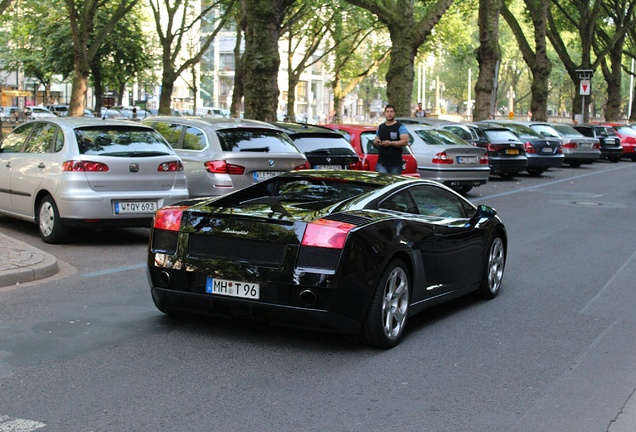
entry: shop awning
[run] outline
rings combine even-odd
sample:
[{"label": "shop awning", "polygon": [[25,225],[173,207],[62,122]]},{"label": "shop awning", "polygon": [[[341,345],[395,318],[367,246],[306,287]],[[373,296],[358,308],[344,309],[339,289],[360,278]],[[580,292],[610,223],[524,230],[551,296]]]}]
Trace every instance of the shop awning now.
[{"label": "shop awning", "polygon": [[0,92],[3,96],[12,97],[30,97],[34,95],[31,91],[19,90],[4,90],[4,89],[0,91]]}]

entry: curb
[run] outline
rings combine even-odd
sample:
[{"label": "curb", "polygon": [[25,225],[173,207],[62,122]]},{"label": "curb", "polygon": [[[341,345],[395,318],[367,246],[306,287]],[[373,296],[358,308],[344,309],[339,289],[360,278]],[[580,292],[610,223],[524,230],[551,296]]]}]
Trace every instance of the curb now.
[{"label": "curb", "polygon": [[27,244],[16,240],[3,234],[0,234],[0,287],[5,287],[33,281],[49,277],[54,275],[59,271],[57,260],[54,256],[42,251]]}]

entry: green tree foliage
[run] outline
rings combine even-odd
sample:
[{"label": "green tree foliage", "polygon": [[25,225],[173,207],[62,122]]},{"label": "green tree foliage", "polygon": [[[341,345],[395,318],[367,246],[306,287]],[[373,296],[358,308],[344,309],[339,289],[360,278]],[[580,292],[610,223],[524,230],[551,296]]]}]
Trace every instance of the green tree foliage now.
[{"label": "green tree foliage", "polygon": [[[204,54],[209,48],[217,34],[226,24],[231,17],[231,11],[235,0],[200,3],[201,9],[197,9],[196,4],[190,0],[175,0],[171,2],[164,0],[148,0],[151,8],[158,37],[161,48],[161,64],[162,68],[161,89],[159,112],[163,114],[170,114],[172,95],[175,81],[186,70],[200,62]],[[215,22],[213,29],[206,28],[206,34],[198,41],[198,32],[195,28]],[[222,11],[219,16],[212,20],[211,16],[218,10]],[[190,53],[186,59],[181,58],[184,52],[188,52],[190,46]]]},{"label": "green tree foliage", "polygon": [[[83,116],[86,102],[86,94],[91,67],[96,58],[102,45],[107,37],[113,30],[118,21],[134,8],[139,0],[64,0],[72,32],[74,62],[73,83],[69,112],[69,116]],[[102,28],[96,29],[96,17],[99,12],[108,9],[113,11],[101,17],[104,21]],[[108,7],[112,5],[112,10]]]},{"label": "green tree foliage", "polygon": [[418,2],[411,0],[381,1],[376,0],[346,0],[350,4],[361,7],[375,14],[378,18],[388,29],[392,45],[388,71],[386,75],[388,101],[395,106],[398,115],[409,115],[411,111],[410,107],[414,77],[414,61],[418,48],[430,35],[433,29],[447,9],[452,4],[453,0],[436,0],[430,3]]}]

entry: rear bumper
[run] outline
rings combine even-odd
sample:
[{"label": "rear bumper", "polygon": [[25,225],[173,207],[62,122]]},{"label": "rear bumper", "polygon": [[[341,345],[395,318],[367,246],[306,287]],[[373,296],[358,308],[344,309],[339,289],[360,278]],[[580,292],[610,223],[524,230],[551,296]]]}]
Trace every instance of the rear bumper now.
[{"label": "rear bumper", "polygon": [[285,305],[266,303],[255,301],[237,300],[204,294],[182,292],[156,287],[151,287],[151,293],[153,300],[159,309],[169,309],[175,311],[235,319],[246,318],[284,326],[354,335],[360,333],[362,327],[361,322],[351,317],[325,310]]},{"label": "rear bumper", "polygon": [[417,167],[421,177],[422,178],[433,180],[446,185],[467,185],[478,186],[487,182],[490,174],[490,167],[467,169],[438,169],[423,167]]},{"label": "rear bumper", "polygon": [[564,160],[564,156],[562,154],[557,156],[547,156],[527,155],[527,161],[528,159],[527,168],[556,168],[562,166]]}]

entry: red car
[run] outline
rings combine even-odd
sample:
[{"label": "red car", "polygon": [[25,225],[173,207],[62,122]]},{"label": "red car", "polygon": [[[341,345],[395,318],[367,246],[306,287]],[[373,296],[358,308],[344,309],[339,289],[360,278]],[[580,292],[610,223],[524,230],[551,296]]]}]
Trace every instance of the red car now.
[{"label": "red car", "polygon": [[635,162],[636,162],[636,131],[633,127],[628,124],[622,123],[604,123],[603,126],[611,126],[615,130],[621,141],[623,149],[623,158],[628,158]]},{"label": "red car", "polygon": [[[327,124],[322,126],[332,129],[342,134],[350,143],[360,158],[364,170],[374,171],[378,157],[378,149],[373,143],[377,129],[375,126],[369,126],[345,124]],[[417,168],[417,162],[409,147],[407,146],[403,148],[403,157],[402,174],[415,177],[420,177]]]}]

